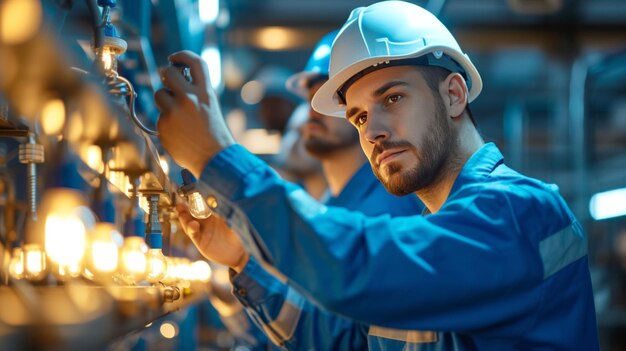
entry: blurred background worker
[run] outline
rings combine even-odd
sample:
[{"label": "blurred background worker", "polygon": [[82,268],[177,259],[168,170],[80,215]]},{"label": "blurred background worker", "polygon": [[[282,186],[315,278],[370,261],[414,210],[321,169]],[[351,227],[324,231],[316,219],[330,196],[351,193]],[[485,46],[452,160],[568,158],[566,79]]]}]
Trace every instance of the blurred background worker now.
[{"label": "blurred background worker", "polygon": [[322,170],[322,166],[319,159],[311,155],[306,149],[302,131],[302,127],[307,121],[309,117],[310,105],[308,100],[299,105],[294,111],[288,122],[286,130],[281,139],[279,151],[273,158],[276,169],[284,179],[299,184],[314,198],[320,200],[326,192],[328,186],[326,178]]}]

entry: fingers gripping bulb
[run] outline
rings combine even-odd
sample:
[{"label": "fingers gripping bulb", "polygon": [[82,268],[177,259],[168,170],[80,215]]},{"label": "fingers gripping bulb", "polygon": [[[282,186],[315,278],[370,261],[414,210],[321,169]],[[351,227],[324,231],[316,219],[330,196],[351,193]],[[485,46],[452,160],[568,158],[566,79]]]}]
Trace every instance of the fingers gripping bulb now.
[{"label": "fingers gripping bulb", "polygon": [[202,195],[195,187],[196,182],[195,181],[192,174],[186,169],[182,169],[181,173],[183,180],[183,186],[180,188],[181,192],[186,199],[188,204],[190,213],[194,218],[199,219],[206,219],[212,215],[212,211],[211,209]]}]

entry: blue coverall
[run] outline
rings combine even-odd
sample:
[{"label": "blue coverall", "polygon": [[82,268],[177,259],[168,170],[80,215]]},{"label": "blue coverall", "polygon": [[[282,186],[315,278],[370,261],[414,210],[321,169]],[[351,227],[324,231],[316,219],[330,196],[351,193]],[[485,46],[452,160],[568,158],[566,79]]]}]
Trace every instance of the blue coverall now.
[{"label": "blue coverall", "polygon": [[393,217],[387,216],[369,217],[357,212],[321,205],[308,196],[304,191],[286,183],[263,162],[236,144],[219,152],[205,167],[201,179],[210,186],[219,203],[217,210],[242,237],[247,249],[261,261],[273,266],[288,278],[290,283],[309,293],[321,305],[331,311],[369,325],[369,350],[598,350],[598,339],[586,248],[586,238],[581,227],[558,192],[558,188],[524,176],[507,167],[500,152],[494,144],[486,144],[467,161],[455,181],[446,201],[437,213],[421,216]]},{"label": "blue coverall", "polygon": [[[245,307],[250,315],[274,341],[289,350],[366,350],[368,326],[331,314],[313,304],[305,297],[263,269],[252,256],[246,268],[232,279],[234,294]],[[423,212],[424,206],[414,194],[403,197],[398,197],[388,193],[372,172],[370,165],[366,161],[352,177],[336,197],[327,194],[324,203],[330,206],[336,206],[360,212],[371,217],[387,213],[393,217],[419,214]]]}]

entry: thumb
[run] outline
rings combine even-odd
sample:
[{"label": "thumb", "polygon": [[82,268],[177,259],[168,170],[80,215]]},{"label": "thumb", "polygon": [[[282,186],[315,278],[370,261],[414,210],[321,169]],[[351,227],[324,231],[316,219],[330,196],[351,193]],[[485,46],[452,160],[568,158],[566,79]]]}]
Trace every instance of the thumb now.
[{"label": "thumb", "polygon": [[187,223],[187,225],[186,232],[189,237],[194,240],[197,235],[199,235],[200,231],[200,224],[198,221],[192,220]]}]

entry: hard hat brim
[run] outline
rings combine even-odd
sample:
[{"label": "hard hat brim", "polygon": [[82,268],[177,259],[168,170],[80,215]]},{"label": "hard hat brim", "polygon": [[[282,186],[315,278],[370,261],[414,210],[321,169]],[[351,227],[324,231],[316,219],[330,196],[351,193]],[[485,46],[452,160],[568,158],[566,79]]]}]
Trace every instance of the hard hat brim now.
[{"label": "hard hat brim", "polygon": [[290,76],[285,83],[285,85],[288,90],[306,100],[310,99],[309,98],[309,94],[307,86],[308,81],[320,75],[319,73],[315,72],[307,72],[303,71],[297,73]]},{"label": "hard hat brim", "polygon": [[467,56],[449,48],[444,46],[438,47],[430,46],[408,55],[388,57],[390,56],[383,56],[371,57],[357,62],[351,65],[334,75],[324,84],[320,88],[314,96],[311,102],[312,108],[322,114],[335,117],[345,118],[346,106],[340,103],[337,91],[352,77],[366,68],[385,61],[392,61],[419,57],[428,53],[436,51],[441,51],[456,61],[461,65],[472,82],[471,88],[468,94],[468,102],[472,102],[479,94],[482,89],[482,81],[477,70]]}]

